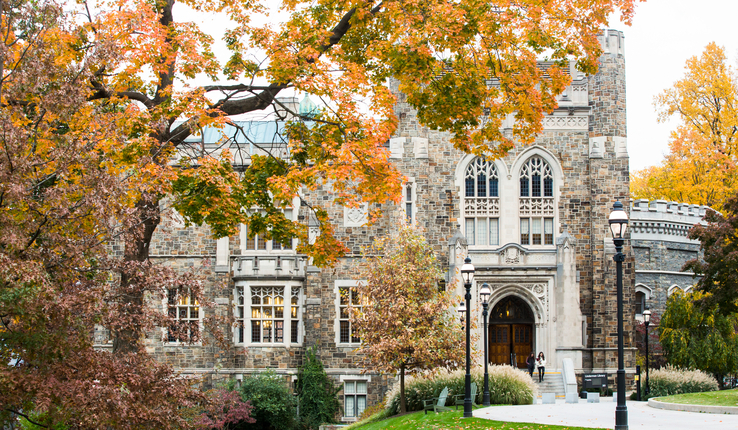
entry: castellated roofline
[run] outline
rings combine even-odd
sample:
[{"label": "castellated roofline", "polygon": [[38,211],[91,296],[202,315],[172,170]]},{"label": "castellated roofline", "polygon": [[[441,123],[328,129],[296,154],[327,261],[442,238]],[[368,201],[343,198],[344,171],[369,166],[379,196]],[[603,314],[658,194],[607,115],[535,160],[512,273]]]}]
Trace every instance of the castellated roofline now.
[{"label": "castellated roofline", "polygon": [[709,206],[672,202],[661,200],[649,201],[645,199],[639,199],[632,202],[630,214],[631,239],[639,240],[660,240],[674,242],[691,243],[695,244],[699,241],[692,240],[687,237],[690,229],[696,224],[700,223],[704,224],[703,218]]},{"label": "castellated roofline", "polygon": [[623,31],[611,29],[603,29],[601,33],[597,36],[600,43],[605,54],[624,56],[625,54],[625,40]]},{"label": "castellated roofline", "polygon": [[709,206],[692,204],[661,200],[656,200],[650,201],[646,199],[637,199],[632,202],[631,210],[636,212],[631,214],[631,218],[641,218],[634,213],[659,213],[685,216],[693,218],[696,221],[692,223],[700,222],[710,208]]}]

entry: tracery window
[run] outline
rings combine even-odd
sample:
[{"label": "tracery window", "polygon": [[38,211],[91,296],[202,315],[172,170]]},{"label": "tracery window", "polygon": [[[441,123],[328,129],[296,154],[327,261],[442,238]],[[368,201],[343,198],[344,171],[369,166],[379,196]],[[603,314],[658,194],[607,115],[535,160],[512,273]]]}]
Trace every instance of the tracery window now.
[{"label": "tracery window", "polygon": [[553,245],[554,216],[555,200],[553,193],[553,173],[551,167],[541,157],[533,156],[522,167],[519,178],[520,184],[519,210],[520,222],[520,243],[524,245]]},{"label": "tracery window", "polygon": [[464,177],[464,214],[465,236],[469,245],[499,245],[499,178],[497,170],[494,164],[482,158],[476,158],[467,166]]},{"label": "tracery window", "polygon": [[262,286],[253,286],[247,287],[239,286],[236,290],[236,317],[237,321],[235,337],[236,343],[266,344],[279,344],[300,343],[301,336],[300,329],[300,322],[302,315],[300,304],[301,287],[296,285]]}]

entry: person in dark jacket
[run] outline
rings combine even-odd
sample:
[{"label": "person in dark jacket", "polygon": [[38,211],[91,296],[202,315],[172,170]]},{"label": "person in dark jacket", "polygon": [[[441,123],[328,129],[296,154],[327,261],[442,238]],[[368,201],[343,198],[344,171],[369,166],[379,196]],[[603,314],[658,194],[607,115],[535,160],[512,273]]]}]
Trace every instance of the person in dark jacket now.
[{"label": "person in dark jacket", "polygon": [[534,352],[531,352],[529,356],[526,361],[527,366],[529,373],[529,374],[532,378],[532,375],[535,369],[536,365],[536,358]]}]

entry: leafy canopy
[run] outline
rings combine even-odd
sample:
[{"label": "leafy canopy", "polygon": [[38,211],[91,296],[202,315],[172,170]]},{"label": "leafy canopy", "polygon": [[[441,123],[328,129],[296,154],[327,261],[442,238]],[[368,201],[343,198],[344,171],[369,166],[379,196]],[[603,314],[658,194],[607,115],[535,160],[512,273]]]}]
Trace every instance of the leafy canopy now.
[{"label": "leafy canopy", "polygon": [[738,335],[736,331],[738,320],[736,314],[726,316],[719,313],[715,307],[705,309],[696,304],[710,294],[697,291],[687,294],[677,291],[667,299],[667,306],[659,325],[659,338],[668,363],[677,367],[702,370],[717,376],[735,373],[738,369]]},{"label": "leafy canopy", "polygon": [[631,193],[633,198],[660,199],[706,205],[722,211],[728,198],[738,193],[738,179],[735,174],[738,145],[738,82],[734,69],[726,64],[725,49],[710,42],[700,57],[695,56],[686,61],[684,78],[655,98],[660,121],[665,121],[676,115],[681,124],[671,133],[670,152],[660,166],[653,166],[634,173],[631,179]]},{"label": "leafy canopy", "polygon": [[685,264],[684,269],[692,271],[701,278],[697,282],[697,288],[708,294],[700,299],[703,304],[710,307],[717,306],[717,310],[724,315],[729,315],[738,312],[738,257],[738,196],[728,199],[724,206],[725,214],[721,214],[712,210],[708,210],[705,216],[706,225],[696,225],[689,231],[689,238],[699,240],[703,254],[702,258],[689,261]]},{"label": "leafy canopy", "polygon": [[[308,238],[305,224],[290,225],[276,212],[266,218],[255,216],[249,209],[282,206],[322,185],[330,185],[337,203],[354,206],[362,202],[379,204],[400,198],[400,175],[390,163],[384,146],[398,124],[393,109],[396,97],[385,84],[390,77],[398,80],[398,88],[417,111],[420,123],[431,128],[450,132],[457,149],[497,157],[511,148],[514,139],[529,143],[541,129],[542,116],[556,106],[555,97],[569,84],[568,63],[575,62],[580,70],[594,72],[601,49],[596,37],[610,15],[618,11],[625,22],[631,21],[635,0],[538,0],[492,2],[473,0],[453,2],[430,0],[414,2],[386,1],[229,1],[189,0],[185,1],[101,0],[92,8],[79,8],[83,15],[95,10],[80,27],[76,42],[82,59],[107,46],[115,53],[91,64],[96,76],[90,81],[93,101],[121,101],[140,128],[140,148],[136,155],[155,154],[150,163],[163,181],[156,193],[174,193],[174,206],[192,223],[208,222],[217,237],[234,234],[240,223],[247,223],[254,235]],[[205,149],[186,140],[208,126],[221,126],[236,115],[289,109],[276,96],[298,91],[311,94],[323,101],[317,116],[310,115],[311,127],[295,123],[288,128],[290,156],[253,155],[240,173],[208,158],[227,158],[229,154]],[[317,264],[331,264],[346,248],[336,240],[326,212],[313,201],[310,206],[323,231],[314,244],[302,239],[300,251],[309,254]],[[224,41],[230,57],[221,60],[214,55],[214,38],[195,23],[176,21],[181,6],[216,16],[225,31]],[[517,118],[512,137],[501,134],[500,126],[509,115]],[[166,163],[174,150],[187,153],[179,169]],[[196,85],[193,77],[204,76],[218,84]],[[537,63],[544,56],[554,64],[543,71]],[[282,18],[278,23],[269,18],[276,12]]]}]

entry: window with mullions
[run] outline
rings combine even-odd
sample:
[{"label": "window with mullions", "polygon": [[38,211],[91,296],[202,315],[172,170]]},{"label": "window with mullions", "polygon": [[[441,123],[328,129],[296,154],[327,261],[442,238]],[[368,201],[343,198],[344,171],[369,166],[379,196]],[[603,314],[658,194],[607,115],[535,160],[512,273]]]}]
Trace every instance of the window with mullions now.
[{"label": "window with mullions", "polygon": [[553,172],[551,168],[541,157],[533,156],[523,165],[520,174],[520,191],[519,204],[520,226],[520,244],[525,245],[553,245],[554,214],[555,200],[553,193]]},{"label": "window with mullions", "polygon": [[344,381],[344,416],[347,418],[359,418],[366,408],[367,386],[367,381]]},{"label": "window with mullions", "polygon": [[553,218],[520,218],[520,243],[523,245],[553,245]]},{"label": "window with mullions", "polygon": [[641,315],[643,314],[643,312],[646,308],[646,294],[640,291],[636,291],[636,314]]},{"label": "window with mullions", "polygon": [[541,157],[532,157],[523,167],[520,177],[520,197],[553,197],[553,175],[550,167]]},{"label": "window with mullions", "polygon": [[284,287],[251,287],[251,343],[280,343],[284,341]]},{"label": "window with mullions", "polygon": [[406,223],[409,225],[413,224],[416,212],[415,208],[416,194],[415,183],[410,179],[405,185],[403,192],[403,202],[406,218]]},{"label": "window with mullions", "polygon": [[[267,344],[280,343],[300,343],[300,323],[301,315],[300,302],[301,286],[253,286],[246,288],[247,294],[244,287],[237,287],[236,316],[237,321],[235,337],[237,343]],[[289,294],[289,300],[285,301],[285,294]],[[250,312],[250,318],[246,317]]]},{"label": "window with mullions", "polygon": [[192,342],[199,340],[200,318],[200,306],[193,293],[187,292],[182,295],[178,289],[169,289],[167,293],[167,305],[168,315],[172,321],[167,331],[167,342],[174,342],[181,341]]},{"label": "window with mullions", "polygon": [[[243,243],[242,247],[244,251],[281,251],[294,249],[293,244],[291,239],[287,244],[283,244],[277,241],[271,240],[267,240],[261,235],[256,234],[251,237],[249,237],[248,225],[243,224],[242,227],[242,239]],[[284,212],[285,216],[288,220],[292,220],[293,213],[291,209],[286,209]]]},{"label": "window with mullions", "polygon": [[348,307],[361,308],[361,305],[356,287],[339,287],[339,343],[359,343],[360,339],[355,332],[349,316]]},{"label": "window with mullions", "polygon": [[464,219],[465,235],[469,245],[487,246],[487,245],[499,245],[499,230],[498,226],[499,210],[499,177],[496,167],[488,161],[481,158],[475,158],[468,165],[465,171],[464,182]]}]

